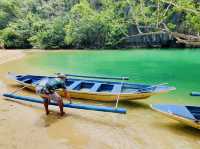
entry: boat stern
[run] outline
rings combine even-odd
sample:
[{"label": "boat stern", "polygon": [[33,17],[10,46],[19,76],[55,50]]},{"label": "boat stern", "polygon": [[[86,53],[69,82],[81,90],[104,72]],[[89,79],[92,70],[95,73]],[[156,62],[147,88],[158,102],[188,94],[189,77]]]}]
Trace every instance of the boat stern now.
[{"label": "boat stern", "polygon": [[188,125],[195,128],[200,129],[200,124],[199,122],[194,116],[188,108],[188,106],[180,105],[175,105],[159,104],[153,104],[155,105],[151,105],[151,108],[156,111],[170,118],[178,121],[186,125]]},{"label": "boat stern", "polygon": [[159,86],[158,86],[154,88],[153,92],[156,93],[164,93],[169,92],[177,89],[174,87],[163,85]]}]

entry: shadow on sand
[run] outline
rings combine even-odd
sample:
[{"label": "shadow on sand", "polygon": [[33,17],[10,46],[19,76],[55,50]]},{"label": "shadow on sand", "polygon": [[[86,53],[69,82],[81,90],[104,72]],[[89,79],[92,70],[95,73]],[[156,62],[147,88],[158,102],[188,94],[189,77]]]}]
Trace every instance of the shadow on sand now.
[{"label": "shadow on sand", "polygon": [[145,103],[141,101],[124,101],[120,103],[120,106],[125,107],[129,109],[133,108],[136,109],[150,109],[150,108],[149,104]]},{"label": "shadow on sand", "polygon": [[178,122],[175,123],[175,120],[174,123],[170,121],[171,122],[167,123],[166,122],[164,123],[162,122],[158,123],[160,122],[156,122],[152,125],[155,125],[157,129],[158,128],[167,129],[171,131],[176,133],[176,134],[185,136],[200,138],[200,130],[186,125]]},{"label": "shadow on sand", "polygon": [[42,119],[44,123],[43,126],[45,127],[49,127],[53,124],[61,120],[66,118],[66,117],[70,116],[68,113],[62,116],[60,116],[60,113],[55,111],[53,111],[51,110],[49,114],[49,115],[44,114],[40,117],[41,121]]}]

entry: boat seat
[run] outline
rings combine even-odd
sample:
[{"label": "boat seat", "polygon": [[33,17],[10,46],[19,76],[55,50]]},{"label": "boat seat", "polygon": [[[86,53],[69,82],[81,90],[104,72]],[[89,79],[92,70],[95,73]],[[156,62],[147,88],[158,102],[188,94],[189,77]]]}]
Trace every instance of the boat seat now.
[{"label": "boat seat", "polygon": [[23,82],[26,83],[32,83],[32,79],[28,78],[26,79],[24,79]]},{"label": "boat seat", "polygon": [[112,88],[112,93],[121,93],[121,91],[122,85],[114,85],[113,90]]},{"label": "boat seat", "polygon": [[75,88],[79,85],[81,85],[79,84],[83,81],[76,81],[70,85],[67,89],[69,90],[73,90]]},{"label": "boat seat", "polygon": [[97,91],[100,87],[102,83],[95,83],[94,86],[89,90],[93,92],[97,92]]},{"label": "boat seat", "polygon": [[32,84],[37,85],[42,81],[40,80],[34,80],[32,83]]}]

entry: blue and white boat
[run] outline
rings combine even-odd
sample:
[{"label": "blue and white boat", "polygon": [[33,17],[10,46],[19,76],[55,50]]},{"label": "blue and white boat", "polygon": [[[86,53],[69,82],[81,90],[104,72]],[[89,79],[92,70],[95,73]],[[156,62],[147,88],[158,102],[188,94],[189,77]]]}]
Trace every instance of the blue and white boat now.
[{"label": "blue and white boat", "polygon": [[181,105],[177,105],[159,104],[153,104],[155,105],[151,105],[152,109],[153,109],[163,114],[168,117],[176,120],[187,125],[191,126],[195,128],[200,129],[200,106],[193,106]]},{"label": "blue and white boat", "polygon": [[[71,77],[69,76],[66,82],[66,86],[67,86],[70,97],[75,98],[83,99],[87,99],[101,101],[116,101],[117,99],[121,101],[122,100],[130,100],[145,99],[153,95],[164,93],[177,89],[175,87],[171,87],[163,84],[157,85],[151,85],[138,83],[116,82],[99,79],[96,79],[99,77],[94,77],[93,79],[89,79],[72,77],[73,75]],[[53,78],[56,76],[43,76],[37,75],[23,74],[19,74],[9,73],[10,78],[11,78],[20,84],[32,90],[35,90],[35,88],[42,79],[47,78]],[[58,90],[59,95],[63,95],[63,93],[62,92]]]}]

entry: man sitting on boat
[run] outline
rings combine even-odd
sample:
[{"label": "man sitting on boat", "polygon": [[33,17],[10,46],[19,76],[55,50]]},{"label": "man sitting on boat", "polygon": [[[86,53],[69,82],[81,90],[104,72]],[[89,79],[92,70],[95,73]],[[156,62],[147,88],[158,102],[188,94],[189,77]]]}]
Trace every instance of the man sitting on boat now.
[{"label": "man sitting on boat", "polygon": [[63,109],[63,100],[61,96],[56,92],[56,90],[61,89],[64,91],[64,97],[66,97],[69,101],[70,99],[70,103],[72,102],[71,99],[67,98],[69,97],[68,95],[67,88],[65,84],[66,79],[67,79],[65,75],[59,73],[58,75],[57,73],[57,78],[45,78],[39,82],[39,83],[36,88],[36,93],[40,95],[44,100],[44,105],[47,116],[49,113],[48,107],[50,100],[51,100],[55,101],[58,105],[60,109],[60,114],[62,117],[65,113]]}]

